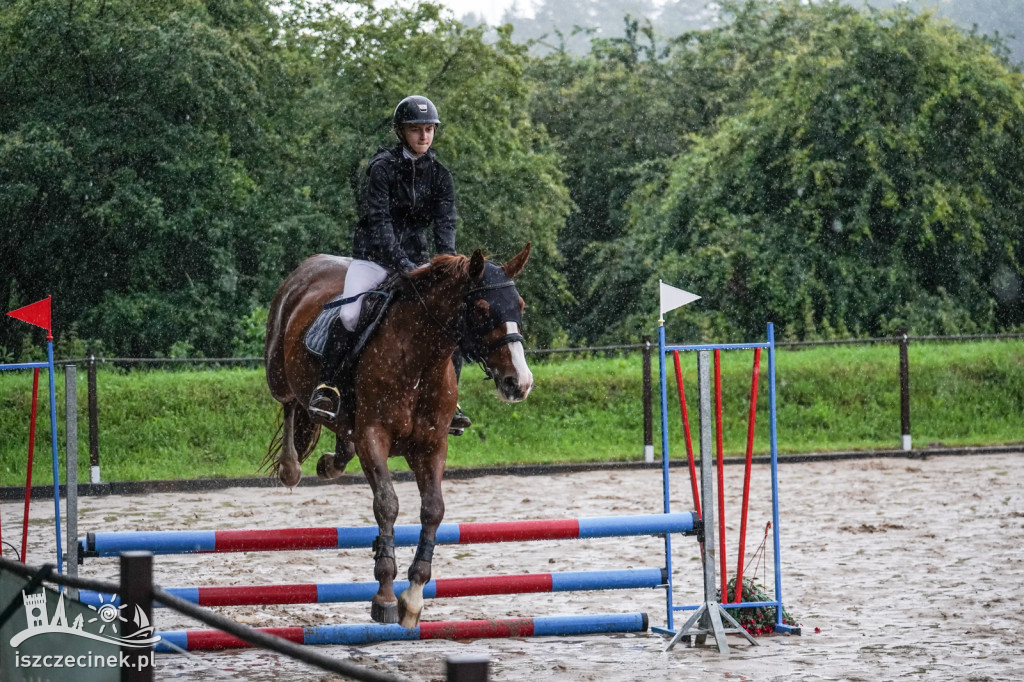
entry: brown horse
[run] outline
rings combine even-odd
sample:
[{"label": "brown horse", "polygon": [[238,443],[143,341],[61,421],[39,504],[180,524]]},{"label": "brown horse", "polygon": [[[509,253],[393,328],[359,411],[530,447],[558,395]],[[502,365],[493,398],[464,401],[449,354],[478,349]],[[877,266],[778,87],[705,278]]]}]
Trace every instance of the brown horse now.
[{"label": "brown horse", "polygon": [[[273,298],[268,319],[265,352],[266,375],[272,396],[283,405],[282,425],[266,457],[286,487],[296,486],[301,476],[301,464],[315,448],[322,424],[337,434],[337,451],[323,455],[316,468],[320,478],[337,478],[356,453],[371,490],[379,534],[374,543],[374,575],[380,586],[371,603],[371,617],[378,622],[399,622],[407,628],[419,623],[423,585],[429,581],[436,531],[445,511],[440,483],[446,462],[448,429],[457,405],[457,382],[451,357],[458,346],[469,358],[479,361],[496,386],[501,399],[513,403],[527,398],[534,378],[526,364],[519,327],[524,304],[511,280],[522,271],[530,252],[530,244],[503,267],[486,260],[478,250],[470,257],[441,255],[401,279],[392,302],[373,337],[367,343],[354,370],[350,394],[354,399],[333,422],[316,423],[306,408],[316,382],[319,360],[306,349],[302,338],[326,302],[341,293],[350,259],[326,255],[311,256],[286,278]],[[393,530],[399,507],[386,460],[393,456],[404,456],[416,478],[421,500],[420,516],[422,528],[416,553],[408,572],[410,587],[396,599],[392,586],[397,573]]]}]

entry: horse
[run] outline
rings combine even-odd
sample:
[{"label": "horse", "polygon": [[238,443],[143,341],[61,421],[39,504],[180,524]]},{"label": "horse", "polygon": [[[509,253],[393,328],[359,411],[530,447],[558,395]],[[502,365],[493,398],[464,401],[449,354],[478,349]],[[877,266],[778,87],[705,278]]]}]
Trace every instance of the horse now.
[{"label": "horse", "polygon": [[[322,421],[308,413],[308,401],[317,381],[319,359],[306,349],[302,338],[325,304],[341,294],[350,258],[320,254],[307,258],[282,282],[269,308],[265,349],[266,378],[272,396],[282,405],[281,422],[264,461],[286,487],[296,486],[301,476],[301,465],[313,451],[323,426],[336,433],[336,452],[324,454],[317,463],[317,475],[324,479],[339,477],[355,455],[372,490],[378,535],[373,544],[375,578],[380,585],[370,604],[373,621],[416,627],[423,607],[423,587],[430,579],[436,532],[445,512],[441,484],[448,448],[448,428],[457,407],[457,380],[451,357],[458,346],[467,358],[480,362],[502,401],[513,403],[526,399],[533,386],[533,376],[525,360],[521,324],[524,302],[513,281],[527,263],[530,243],[503,266],[486,259],[478,249],[472,256],[442,255],[399,279],[391,303],[353,368],[347,393],[353,398],[332,421]],[[400,508],[386,460],[398,456],[405,457],[414,475],[420,495],[421,532],[414,558],[408,569],[409,586],[397,599],[392,586],[397,573],[393,528]]]}]

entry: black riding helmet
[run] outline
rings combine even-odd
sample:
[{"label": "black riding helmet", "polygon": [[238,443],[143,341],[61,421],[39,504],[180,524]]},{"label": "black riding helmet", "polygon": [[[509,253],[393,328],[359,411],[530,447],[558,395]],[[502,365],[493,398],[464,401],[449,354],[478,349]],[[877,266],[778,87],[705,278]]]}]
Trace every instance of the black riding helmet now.
[{"label": "black riding helmet", "polygon": [[395,108],[392,119],[392,126],[399,139],[405,143],[400,131],[402,125],[409,124],[429,124],[440,125],[441,122],[435,105],[427,98],[416,94],[402,99]]}]

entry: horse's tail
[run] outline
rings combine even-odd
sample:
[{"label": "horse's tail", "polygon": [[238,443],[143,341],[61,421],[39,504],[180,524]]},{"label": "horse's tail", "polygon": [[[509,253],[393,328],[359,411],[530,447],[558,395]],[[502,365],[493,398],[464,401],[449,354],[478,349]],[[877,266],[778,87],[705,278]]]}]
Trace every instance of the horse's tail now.
[{"label": "horse's tail", "polygon": [[308,412],[297,405],[294,417],[294,443],[300,464],[304,462],[312,453],[318,442],[321,434],[321,425],[313,422]]},{"label": "horse's tail", "polygon": [[[312,453],[319,440],[321,432],[321,425],[313,422],[306,410],[296,403],[289,405],[293,422],[292,430],[295,450],[298,454],[298,460],[301,465]],[[278,413],[278,426],[269,444],[268,450],[259,467],[258,472],[273,476],[277,476],[279,472],[280,457],[284,446],[284,430],[285,408],[283,404]]]},{"label": "horse's tail", "polygon": [[283,445],[283,412],[284,406],[282,405],[278,411],[277,426],[275,433],[272,437],[266,454],[257,470],[258,473],[276,476],[281,452]]}]

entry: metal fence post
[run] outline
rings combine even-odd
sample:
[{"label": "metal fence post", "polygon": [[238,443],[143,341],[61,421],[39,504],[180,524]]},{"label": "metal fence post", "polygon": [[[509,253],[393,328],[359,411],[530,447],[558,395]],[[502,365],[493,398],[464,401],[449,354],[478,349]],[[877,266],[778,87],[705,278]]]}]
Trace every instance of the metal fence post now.
[{"label": "metal fence post", "polygon": [[[121,603],[126,606],[126,618],[129,623],[138,622],[135,616],[136,609],[143,613],[147,625],[152,622],[152,613],[153,589],[152,578],[153,556],[150,552],[134,551],[120,553],[120,593]],[[147,647],[122,647],[122,655],[127,665],[121,668],[120,678],[122,682],[152,682],[154,678],[154,651],[151,645]]]},{"label": "metal fence post", "polygon": [[652,343],[649,336],[642,336],[642,368],[643,394],[642,398],[643,404],[644,456],[644,461],[648,463],[654,463],[652,397],[651,362]]},{"label": "metal fence post", "polygon": [[[67,564],[65,573],[72,577],[78,577],[78,548],[77,533],[78,507],[77,482],[78,456],[77,421],[77,370],[75,365],[65,365],[65,403],[66,473],[66,523],[67,547],[65,554]],[[72,598],[78,598],[78,588],[67,588],[68,595]]]},{"label": "metal fence post", "polygon": [[96,358],[92,354],[89,359],[88,370],[88,410],[89,432],[90,481],[94,485],[100,482],[99,449],[98,440],[98,411]]},{"label": "metal fence post", "polygon": [[446,663],[446,682],[487,682],[489,673],[489,658],[485,656],[473,655],[462,655],[458,656],[448,656]]},{"label": "metal fence post", "polygon": [[904,331],[899,342],[900,364],[900,385],[901,419],[902,449],[906,451],[912,450],[912,443],[910,421],[910,394],[908,348],[909,343],[908,334]]}]

